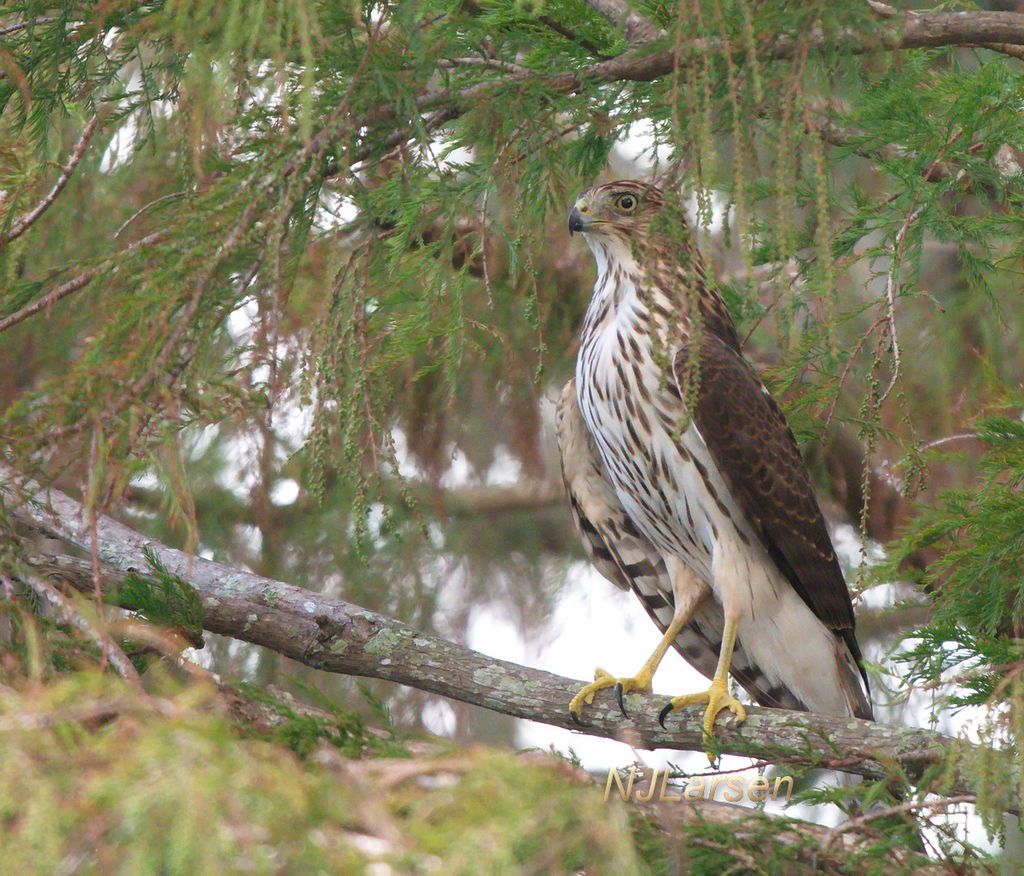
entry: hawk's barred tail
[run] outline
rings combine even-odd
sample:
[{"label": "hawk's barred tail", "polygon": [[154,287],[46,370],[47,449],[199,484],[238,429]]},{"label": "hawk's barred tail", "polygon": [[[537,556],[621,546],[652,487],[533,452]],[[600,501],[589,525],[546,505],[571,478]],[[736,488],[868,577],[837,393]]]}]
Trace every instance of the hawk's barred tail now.
[{"label": "hawk's barred tail", "polygon": [[[772,681],[749,656],[741,639],[737,639],[731,663],[731,673],[755,703],[765,707],[824,713],[836,711],[813,703],[806,703],[784,683]],[[683,658],[705,676],[712,677],[722,642],[723,617],[717,604],[709,604],[700,608],[695,617],[677,636],[673,646]],[[842,639],[837,639],[835,645],[835,672],[837,684],[841,687],[847,707],[846,715],[869,720],[874,720],[872,708],[867,698],[858,666]],[[650,617],[661,630],[668,626],[663,616],[672,617],[671,605],[657,613],[651,609],[642,594],[638,594]],[[821,666],[817,671],[826,671]]]}]

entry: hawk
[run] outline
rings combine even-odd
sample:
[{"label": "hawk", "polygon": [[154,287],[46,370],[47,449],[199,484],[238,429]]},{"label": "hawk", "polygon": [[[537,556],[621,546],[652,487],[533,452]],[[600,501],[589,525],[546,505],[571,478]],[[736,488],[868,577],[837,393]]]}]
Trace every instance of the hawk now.
[{"label": "hawk", "polygon": [[575,374],[563,390],[556,415],[563,476],[576,526],[592,564],[617,586],[634,592],[664,636],[636,676],[617,678],[600,668],[569,705],[575,721],[599,690],[614,687],[624,715],[623,693],[650,690],[653,675],[670,646],[713,681],[707,691],[673,698],[660,715],[694,704],[706,705],[702,727],[709,737],[720,709],[729,709],[740,723],[747,717],[743,705],[728,692],[729,672],[757,704],[871,719],[872,713],[850,596],[795,440],[780,409],[742,353],[735,326],[720,296],[708,282],[700,255],[690,244],[670,244],[657,230],[666,201],[657,186],[624,179],[586,190],[568,215],[570,232],[582,232],[596,259],[598,276],[583,326]]}]

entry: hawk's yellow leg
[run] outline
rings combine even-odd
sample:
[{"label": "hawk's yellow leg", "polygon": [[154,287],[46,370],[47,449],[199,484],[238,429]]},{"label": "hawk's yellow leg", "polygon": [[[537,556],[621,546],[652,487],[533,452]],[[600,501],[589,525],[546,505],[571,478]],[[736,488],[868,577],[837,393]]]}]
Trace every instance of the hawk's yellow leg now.
[{"label": "hawk's yellow leg", "polygon": [[[744,706],[728,692],[727,680],[736,638],[738,621],[727,617],[723,634],[723,639],[716,671],[710,687],[706,692],[677,696],[663,710],[658,719],[664,724],[664,717],[672,711],[696,704],[707,704],[703,722],[703,729],[706,736],[713,736],[713,728],[716,716],[721,709],[727,708],[735,715],[738,724],[746,720],[746,714]],[[709,761],[714,758],[708,753]]]},{"label": "hawk's yellow leg", "polygon": [[569,709],[575,722],[581,724],[580,715],[584,705],[592,704],[596,693],[602,690],[614,687],[618,688],[620,709],[625,713],[622,703],[622,695],[631,692],[651,692],[653,677],[665,654],[680,631],[690,618],[692,612],[681,612],[677,611],[665,633],[650,657],[633,677],[616,678],[602,668],[595,669],[595,681],[586,685],[574,696],[569,705]]}]

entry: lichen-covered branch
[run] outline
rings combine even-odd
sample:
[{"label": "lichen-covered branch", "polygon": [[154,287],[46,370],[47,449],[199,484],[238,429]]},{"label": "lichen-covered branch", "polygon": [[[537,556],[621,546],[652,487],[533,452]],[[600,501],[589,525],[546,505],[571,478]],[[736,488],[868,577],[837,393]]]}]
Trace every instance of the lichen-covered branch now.
[{"label": "lichen-covered branch", "polygon": [[[110,590],[116,590],[118,574],[149,572],[142,550],[146,547],[164,568],[194,587],[205,607],[204,629],[266,647],[306,665],[327,671],[394,681],[509,715],[626,742],[643,749],[701,750],[704,746],[699,715],[672,715],[667,731],[656,721],[664,696],[631,694],[627,699],[631,717],[625,719],[607,695],[588,708],[589,727],[576,728],[566,706],[581,682],[501,660],[419,631],[392,618],[305,589],[183,553],[144,536],[104,515],[97,520],[98,555]],[[716,737],[722,753],[750,756],[773,762],[816,765],[872,777],[891,775],[894,769],[912,778],[927,768],[956,756],[966,765],[983,753],[975,746],[931,731],[858,720],[750,707],[747,721],[739,727],[720,720]],[[91,547],[82,506],[59,490],[43,490],[0,463],[0,481],[8,511],[24,525],[86,551]],[[89,592],[93,586],[90,565],[67,558],[47,571]],[[953,795],[972,791],[967,768],[953,770],[953,781],[942,790]],[[987,757],[996,759],[1001,753],[984,750]]]}]

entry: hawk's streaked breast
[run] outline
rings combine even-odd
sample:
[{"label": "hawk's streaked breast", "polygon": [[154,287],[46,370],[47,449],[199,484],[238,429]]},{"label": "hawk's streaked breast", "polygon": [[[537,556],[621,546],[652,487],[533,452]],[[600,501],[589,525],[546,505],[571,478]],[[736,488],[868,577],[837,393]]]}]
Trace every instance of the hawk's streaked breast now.
[{"label": "hawk's streaked breast", "polygon": [[[672,377],[664,371],[676,351],[670,347],[668,326],[651,311],[671,312],[678,306],[657,289],[645,288],[642,271],[626,248],[611,251],[600,241],[594,248],[598,256],[599,275],[584,324],[576,372],[580,407],[624,508],[648,539],[663,553],[681,556],[709,579],[715,541],[723,527],[731,525],[726,486],[717,478],[703,439],[692,422],[680,436],[678,432],[686,412]],[[661,346],[659,362],[655,359],[655,337]]]}]

